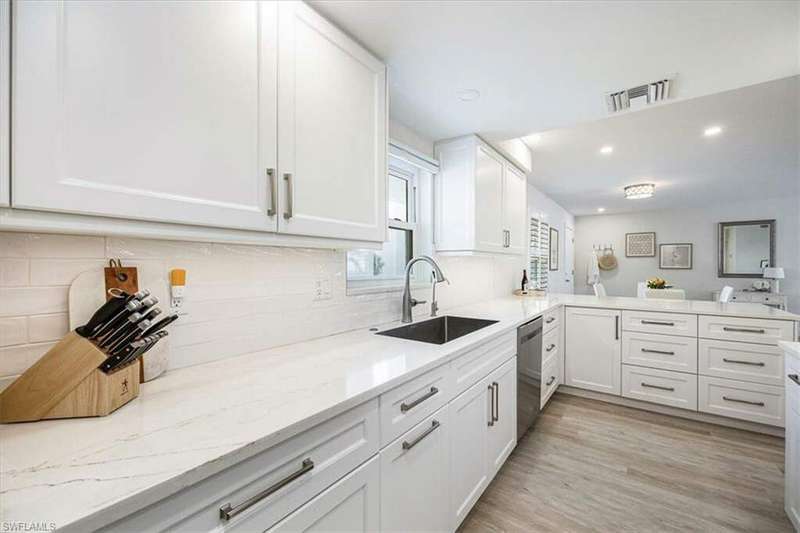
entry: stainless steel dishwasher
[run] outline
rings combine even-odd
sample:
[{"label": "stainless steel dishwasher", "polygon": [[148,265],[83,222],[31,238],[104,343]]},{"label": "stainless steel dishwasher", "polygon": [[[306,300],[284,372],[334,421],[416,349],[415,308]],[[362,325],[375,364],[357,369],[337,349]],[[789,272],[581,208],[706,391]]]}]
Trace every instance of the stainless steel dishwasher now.
[{"label": "stainless steel dishwasher", "polygon": [[517,331],[517,432],[518,440],[522,438],[535,421],[540,411],[541,399],[542,347],[542,318],[540,317],[521,325]]}]

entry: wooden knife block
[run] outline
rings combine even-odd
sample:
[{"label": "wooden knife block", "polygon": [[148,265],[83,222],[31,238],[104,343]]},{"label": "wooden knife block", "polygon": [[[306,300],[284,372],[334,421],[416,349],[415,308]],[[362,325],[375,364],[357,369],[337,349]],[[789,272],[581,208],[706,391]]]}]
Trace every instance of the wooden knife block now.
[{"label": "wooden knife block", "polygon": [[60,418],[106,416],[139,395],[139,360],[108,375],[97,368],[108,357],[92,343],[74,332],[70,332],[0,394],[0,422],[5,423]]}]

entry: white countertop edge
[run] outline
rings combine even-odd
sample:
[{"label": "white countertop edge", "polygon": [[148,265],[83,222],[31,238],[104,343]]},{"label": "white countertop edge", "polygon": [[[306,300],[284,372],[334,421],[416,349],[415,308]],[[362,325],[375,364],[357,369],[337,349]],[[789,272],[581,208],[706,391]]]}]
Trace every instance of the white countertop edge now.
[{"label": "white countertop edge", "polygon": [[785,353],[790,355],[800,360],[800,342],[779,341],[779,345]]}]

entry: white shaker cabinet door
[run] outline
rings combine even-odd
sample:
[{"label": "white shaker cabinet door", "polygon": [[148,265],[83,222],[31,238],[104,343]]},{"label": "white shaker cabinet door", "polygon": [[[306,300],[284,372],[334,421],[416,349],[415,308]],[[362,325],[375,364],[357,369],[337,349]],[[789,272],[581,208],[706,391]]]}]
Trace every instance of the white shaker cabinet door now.
[{"label": "white shaker cabinet door", "polygon": [[786,412],[785,457],[785,511],[796,528],[800,527],[800,415],[790,408]]},{"label": "white shaker cabinet door", "polygon": [[9,172],[10,168],[9,147],[9,127],[10,105],[9,101],[10,89],[10,58],[9,54],[10,48],[10,0],[0,0],[0,206],[8,206],[10,202],[10,189]]},{"label": "white shaker cabinet door", "polygon": [[526,225],[527,199],[527,183],[525,175],[510,164],[506,163],[503,194],[503,205],[504,227],[508,231],[507,242],[507,251],[516,254],[524,254],[527,248]]},{"label": "white shaker cabinet door", "polygon": [[386,233],[385,194],[387,174],[387,106],[385,65],[307,6],[299,2],[279,2],[279,118],[280,204],[279,232],[292,234],[374,241],[384,241]]},{"label": "white shaker cabinet door", "polygon": [[605,309],[583,308],[570,307],[566,311],[566,350],[565,361],[566,365],[565,380],[566,385],[598,392],[621,395],[621,350],[620,311]]},{"label": "white shaker cabinet door", "polygon": [[[271,533],[350,532],[374,532],[380,530],[380,466],[378,456],[373,458],[301,507],[282,521],[267,531]],[[262,531],[262,529],[253,529],[250,531]]]},{"label": "white shaker cabinet door", "polygon": [[475,164],[475,243],[478,251],[489,252],[505,252],[504,216],[502,205],[504,173],[504,163],[501,157],[490,152],[478,145]]},{"label": "white shaker cabinet door", "polygon": [[13,200],[16,207],[222,227],[275,230],[277,217],[267,214],[272,208],[267,170],[276,168],[277,86],[276,4],[267,2],[185,1],[104,2],[75,0],[67,2],[45,1],[14,3],[13,159]]},{"label": "white shaker cabinet door", "polygon": [[490,481],[506,460],[516,445],[517,439],[517,413],[516,408],[517,392],[517,358],[513,357],[490,375],[490,381],[489,386],[493,388],[493,396],[490,402],[491,414],[491,421],[487,431],[488,435],[487,450],[487,468]]}]

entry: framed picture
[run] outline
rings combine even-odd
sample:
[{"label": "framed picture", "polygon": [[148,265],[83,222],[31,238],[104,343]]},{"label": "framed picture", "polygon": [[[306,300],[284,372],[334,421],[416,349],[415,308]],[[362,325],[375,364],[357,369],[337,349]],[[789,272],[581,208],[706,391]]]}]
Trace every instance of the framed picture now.
[{"label": "framed picture", "polygon": [[692,269],[693,248],[693,244],[689,243],[667,243],[659,245],[659,267],[662,269]]},{"label": "framed picture", "polygon": [[626,233],[625,244],[625,253],[626,257],[655,257],[656,253],[656,236],[655,232],[643,232],[641,233]]},{"label": "framed picture", "polygon": [[559,270],[559,235],[558,230],[550,226],[549,241],[549,271],[555,271]]}]

